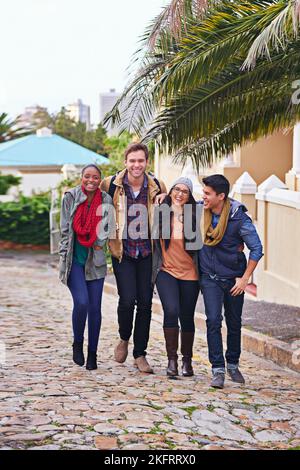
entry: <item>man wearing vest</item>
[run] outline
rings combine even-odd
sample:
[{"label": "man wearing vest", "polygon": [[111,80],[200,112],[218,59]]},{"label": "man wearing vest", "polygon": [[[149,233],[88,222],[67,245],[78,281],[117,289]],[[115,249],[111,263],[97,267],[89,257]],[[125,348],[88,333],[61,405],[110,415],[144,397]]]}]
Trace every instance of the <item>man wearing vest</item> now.
[{"label": "man wearing vest", "polygon": [[[153,290],[151,283],[152,269],[152,245],[150,231],[150,227],[152,227],[154,204],[157,194],[166,193],[166,188],[164,184],[146,172],[149,154],[147,146],[140,143],[133,143],[125,150],[125,169],[113,176],[104,179],[101,184],[101,190],[105,191],[111,195],[116,212],[116,236],[108,242],[112,256],[112,262],[117,284],[119,298],[118,309],[118,318],[120,339],[114,350],[115,360],[120,363],[125,362],[128,354],[128,344],[133,330],[133,341],[134,345],[133,352],[135,366],[143,373],[154,373],[146,358],[146,352],[149,336]],[[134,322],[134,313],[136,305],[136,314]]]},{"label": "man wearing vest", "polygon": [[[241,322],[245,288],[260,259],[263,255],[261,242],[245,206],[239,202],[229,198],[229,181],[222,175],[212,175],[203,179],[204,186],[203,195],[204,215],[202,219],[203,227],[203,246],[199,253],[200,285],[204,300],[207,328],[207,337],[210,362],[212,366],[212,379],[211,386],[215,388],[223,388],[225,377],[225,362],[223,354],[222,336],[221,332],[222,322],[222,309],[223,305],[227,329],[227,350],[225,354],[228,374],[234,382],[244,384],[245,380],[238,368],[241,350]],[[244,254],[241,249],[244,243],[250,250],[248,264]]]}]

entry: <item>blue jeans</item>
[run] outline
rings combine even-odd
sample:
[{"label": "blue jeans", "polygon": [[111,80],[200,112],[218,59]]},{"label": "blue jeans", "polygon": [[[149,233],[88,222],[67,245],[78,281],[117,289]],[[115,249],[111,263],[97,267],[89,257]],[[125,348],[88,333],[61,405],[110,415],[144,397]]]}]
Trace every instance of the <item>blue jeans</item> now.
[{"label": "blue jeans", "polygon": [[223,352],[222,335],[221,330],[223,317],[222,316],[222,309],[224,305],[224,311],[227,330],[227,350],[225,355],[227,363],[227,367],[233,369],[237,367],[239,362],[241,351],[241,341],[242,311],[244,300],[244,293],[237,296],[233,296],[229,293],[235,283],[235,279],[222,279],[214,278],[207,274],[202,274],[200,278],[200,285],[204,300],[207,329],[207,337],[209,356],[209,360],[212,366],[213,372],[225,372],[225,362]]},{"label": "blue jeans", "polygon": [[162,303],[164,314],[164,328],[178,328],[178,321],[180,322],[181,332],[194,332],[195,330],[194,318],[196,305],[199,293],[199,285],[198,281],[190,281],[177,279],[168,273],[161,270],[157,275],[156,284],[159,296]]},{"label": "blue jeans", "polygon": [[72,319],[74,339],[75,342],[84,342],[84,333],[87,317],[88,319],[88,346],[91,351],[96,352],[97,350],[101,324],[101,306],[104,278],[90,281],[86,281],[85,276],[85,266],[80,265],[73,261],[67,285],[72,295],[73,301],[73,308]]}]

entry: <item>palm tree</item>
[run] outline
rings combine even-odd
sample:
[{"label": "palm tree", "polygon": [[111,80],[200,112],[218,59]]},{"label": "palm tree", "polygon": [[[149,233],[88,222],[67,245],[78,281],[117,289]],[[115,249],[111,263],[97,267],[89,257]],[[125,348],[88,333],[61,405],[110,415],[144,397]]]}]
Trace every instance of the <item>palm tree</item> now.
[{"label": "palm tree", "polygon": [[199,0],[173,0],[146,32],[139,54],[139,68],[121,98],[107,118],[115,122],[121,121],[124,128],[136,132],[146,141],[155,140],[161,150],[173,155],[175,161],[185,162],[187,157],[191,157],[196,166],[210,164],[213,160],[224,156],[249,140],[254,140],[282,128],[289,128],[300,119],[300,107],[291,103],[294,82],[300,78],[300,41],[298,37],[300,18],[300,0],[281,0],[223,1],[207,2]]},{"label": "palm tree", "polygon": [[17,119],[13,120],[10,120],[7,113],[1,113],[0,116],[0,143],[3,142],[25,136],[29,134],[28,130],[25,129],[18,126],[18,124]]}]

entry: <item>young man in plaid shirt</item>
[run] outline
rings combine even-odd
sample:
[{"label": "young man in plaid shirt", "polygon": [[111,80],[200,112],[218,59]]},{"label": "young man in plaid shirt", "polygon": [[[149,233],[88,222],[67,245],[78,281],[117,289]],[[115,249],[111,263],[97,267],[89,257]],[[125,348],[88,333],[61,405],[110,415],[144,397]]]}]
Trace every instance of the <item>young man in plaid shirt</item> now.
[{"label": "young man in plaid shirt", "polygon": [[[101,189],[111,194],[116,212],[116,237],[109,242],[112,259],[113,268],[116,279],[119,297],[118,310],[118,318],[120,339],[114,350],[115,360],[120,363],[125,362],[128,354],[128,345],[133,329],[133,349],[134,363],[139,370],[144,373],[154,373],[146,358],[146,351],[149,337],[153,290],[151,285],[152,265],[152,246],[150,230],[152,226],[154,203],[158,194],[166,193],[166,188],[164,184],[146,172],[149,155],[147,146],[140,143],[130,144],[125,153],[125,169],[113,176],[104,179],[101,185]],[[135,306],[136,314],[134,319]]]}]

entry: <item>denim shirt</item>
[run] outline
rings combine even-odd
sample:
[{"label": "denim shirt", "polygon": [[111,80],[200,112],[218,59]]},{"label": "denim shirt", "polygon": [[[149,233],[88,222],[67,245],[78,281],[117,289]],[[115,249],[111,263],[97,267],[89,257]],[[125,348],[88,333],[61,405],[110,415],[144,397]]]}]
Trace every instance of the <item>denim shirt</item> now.
[{"label": "denim shirt", "polygon": [[[242,225],[240,229],[239,234],[250,251],[249,258],[255,261],[259,261],[263,255],[262,246],[261,242],[254,225],[250,220],[245,220]],[[212,225],[214,229],[219,222],[220,215],[216,214],[212,214]]]}]

